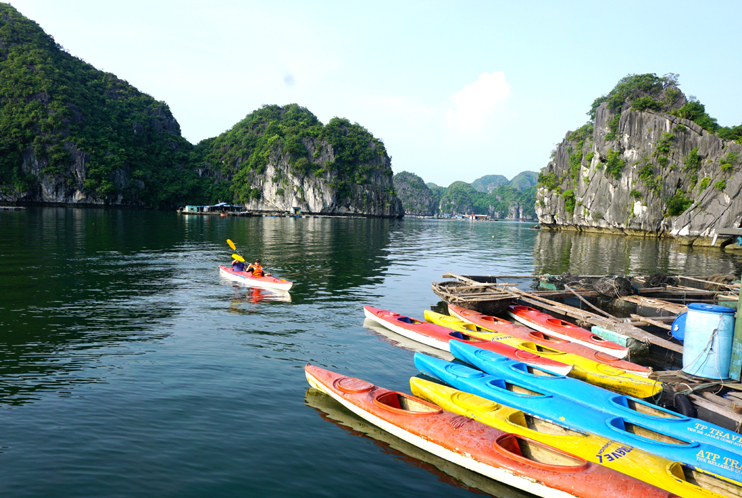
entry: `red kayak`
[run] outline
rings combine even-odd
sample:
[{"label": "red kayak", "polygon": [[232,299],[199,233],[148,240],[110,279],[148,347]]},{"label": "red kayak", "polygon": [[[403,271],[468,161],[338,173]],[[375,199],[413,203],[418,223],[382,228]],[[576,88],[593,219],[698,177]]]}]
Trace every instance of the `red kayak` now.
[{"label": "red kayak", "polygon": [[229,266],[220,265],[220,274],[229,279],[243,284],[248,286],[255,287],[253,286],[284,291],[289,291],[294,284],[286,280],[270,276],[266,276],[256,277],[245,271],[238,271]]},{"label": "red kayak", "polygon": [[590,348],[618,358],[625,358],[629,352],[627,348],[607,340],[585,329],[537,310],[531,307],[519,305],[511,305],[508,309],[508,314],[517,321],[525,325],[541,332],[553,335],[562,339],[581,344]]},{"label": "red kayak", "polygon": [[568,375],[573,366],[544,357],[531,352],[519,349],[512,346],[495,341],[489,341],[467,335],[467,334],[438,325],[418,320],[389,311],[368,306],[364,306],[364,313],[367,318],[407,338],[444,351],[450,351],[449,340],[456,340],[475,344],[479,347],[517,361],[560,375]]},{"label": "red kayak", "polygon": [[446,411],[431,403],[411,395],[385,389],[359,379],[345,376],[307,363],[305,371],[309,384],[324,392],[360,417],[411,444],[468,469],[537,496],[553,498],[677,498],[667,492],[636,479],[525,437],[504,432],[467,417]]},{"label": "red kayak", "polygon": [[520,324],[513,323],[509,321],[487,315],[451,304],[447,306],[451,315],[473,324],[484,329],[495,331],[521,339],[530,341],[542,347],[557,351],[579,355],[605,365],[624,370],[633,374],[648,377],[652,369],[624,360],[619,359],[615,356],[603,353],[578,343],[565,340],[548,333],[539,332]]}]

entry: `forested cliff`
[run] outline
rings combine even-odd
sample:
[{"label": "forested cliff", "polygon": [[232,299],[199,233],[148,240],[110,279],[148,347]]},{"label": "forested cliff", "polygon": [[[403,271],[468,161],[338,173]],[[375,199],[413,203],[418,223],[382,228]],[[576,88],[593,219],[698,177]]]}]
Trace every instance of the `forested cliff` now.
[{"label": "forested cliff", "polygon": [[297,105],[267,106],[250,114],[226,133],[194,146],[181,136],[180,127],[165,103],[143,93],[115,75],[101,71],[66,52],[34,22],[26,18],[8,4],[0,3],[0,201],[108,205],[169,208],[189,204],[204,204],[219,201],[238,202],[254,209],[283,210],[296,206],[310,212],[399,217],[404,214],[392,184],[391,161],[382,143],[359,125],[337,117],[324,126],[309,111]]},{"label": "forested cliff", "polygon": [[703,245],[711,243],[716,229],[738,227],[742,222],[742,200],[739,195],[742,184],[742,126],[727,128],[719,126],[705,111],[704,106],[694,98],[687,98],[679,89],[677,75],[656,76],[652,74],[626,76],[608,95],[596,99],[589,114],[593,119],[576,131],[568,133],[553,153],[552,160],[539,176],[536,211],[543,228],[603,230],[644,235],[671,236],[682,239],[684,243]]}]

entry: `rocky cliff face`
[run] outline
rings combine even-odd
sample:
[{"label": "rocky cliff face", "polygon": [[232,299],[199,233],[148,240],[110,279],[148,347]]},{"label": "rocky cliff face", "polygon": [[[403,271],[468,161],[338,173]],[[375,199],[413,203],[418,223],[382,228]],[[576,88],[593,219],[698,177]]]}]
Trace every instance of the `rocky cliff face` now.
[{"label": "rocky cliff face", "polygon": [[[742,145],[722,139],[693,122],[659,110],[638,110],[627,103],[617,109],[610,109],[607,101],[596,107],[594,121],[576,132],[569,133],[555,151],[551,162],[542,170],[537,197],[536,210],[540,223],[547,228],[586,230],[605,230],[643,235],[670,236],[683,239],[684,243],[701,245],[710,244],[717,229],[739,227],[742,222],[741,174]],[[671,106],[677,109],[687,102],[675,87],[676,102]]]},{"label": "rocky cliff face", "polygon": [[437,214],[438,208],[438,202],[435,196],[424,182],[422,178],[412,173],[406,172],[402,172],[395,175],[393,179],[396,192],[402,203],[404,208],[405,214],[417,216],[433,216]]},{"label": "rocky cliff face", "polygon": [[256,211],[288,211],[296,207],[306,213],[392,217],[401,217],[405,214],[401,201],[397,198],[393,183],[391,161],[382,142],[374,137],[364,128],[345,119],[335,118],[325,126],[307,109],[295,104],[284,106],[266,106],[250,114],[231,129],[219,136],[201,143],[196,147],[202,155],[201,175],[211,178],[215,189],[222,192],[222,200],[229,199]]},{"label": "rocky cliff face", "polygon": [[[319,176],[297,173],[291,166],[291,159],[289,154],[274,149],[270,154],[268,163],[263,174],[251,171],[248,176],[251,186],[260,190],[260,197],[244,202],[247,209],[257,211],[289,211],[295,207],[301,208],[302,213],[308,213],[342,215],[360,215],[378,217],[401,218],[404,214],[402,203],[396,196],[392,180],[390,158],[380,158],[364,183],[360,184],[347,182],[342,173],[330,170]],[[332,145],[317,139],[304,139],[304,144],[315,164],[322,165],[334,163],[336,159]]]}]

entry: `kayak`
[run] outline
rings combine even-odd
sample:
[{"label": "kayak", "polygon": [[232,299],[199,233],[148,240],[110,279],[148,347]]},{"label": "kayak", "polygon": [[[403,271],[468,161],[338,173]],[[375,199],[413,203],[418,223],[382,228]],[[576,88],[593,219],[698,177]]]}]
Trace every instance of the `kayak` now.
[{"label": "kayak", "polygon": [[567,374],[555,372],[593,384],[620,393],[643,398],[651,397],[661,392],[662,388],[662,383],[607,365],[602,364],[581,356],[558,351],[500,333],[486,332],[481,332],[477,326],[463,321],[456,317],[444,315],[432,311],[426,310],[425,317],[427,321],[458,331],[471,334],[477,337],[501,342],[522,350],[569,365],[574,366]]},{"label": "kayak", "polygon": [[685,498],[718,498],[741,495],[742,488],[711,474],[700,472],[682,464],[603,437],[574,430],[523,411],[487,400],[481,397],[414,376],[410,381],[413,395],[431,402],[448,411],[473,418],[497,429],[538,441],[652,484],[665,490]]},{"label": "kayak", "polygon": [[514,319],[533,329],[556,336],[560,338],[581,344],[598,351],[620,358],[625,358],[629,352],[627,348],[607,340],[583,328],[562,320],[555,318],[548,314],[539,311],[532,307],[517,305],[510,305],[507,313]]},{"label": "kayak", "polygon": [[368,438],[374,441],[382,453],[391,455],[396,461],[401,461],[418,468],[424,469],[434,474],[438,481],[472,492],[482,492],[488,495],[503,498],[534,498],[531,494],[516,489],[464,468],[400,439],[348,410],[328,394],[313,387],[309,387],[305,395],[305,404],[318,412],[321,418],[336,425],[351,436]]},{"label": "kayak", "polygon": [[652,369],[595,350],[586,346],[560,338],[550,334],[537,331],[520,324],[510,322],[499,318],[486,315],[454,305],[449,304],[448,308],[451,315],[473,324],[485,330],[501,332],[508,335],[534,343],[538,349],[545,348],[578,355],[592,360],[598,363],[621,369],[643,377],[648,377],[652,371]]},{"label": "kayak", "polygon": [[229,279],[243,284],[249,286],[254,287],[254,286],[285,291],[291,290],[293,283],[286,280],[271,276],[255,277],[244,271],[237,271],[228,266],[220,265],[219,267],[221,275]]},{"label": "kayak", "polygon": [[[415,364],[420,372],[445,382],[458,389],[513,407],[525,407],[535,415],[578,430],[595,434],[687,465],[693,468],[739,483],[742,477],[742,454],[738,443],[731,443],[732,436],[739,440],[741,436],[704,421],[683,416],[637,399],[616,394],[567,377],[545,376],[543,371],[537,374],[528,366],[503,357],[497,361],[487,360],[488,374],[462,363],[448,362],[417,353],[414,357]],[[452,354],[479,367],[481,350],[460,342],[453,342]],[[730,439],[726,442],[718,436],[716,431]]]},{"label": "kayak", "polygon": [[530,365],[540,367],[563,376],[571,370],[572,366],[525,351],[520,350],[502,342],[493,342],[480,338],[470,337],[460,332],[438,325],[414,319],[397,313],[368,306],[364,306],[364,313],[367,318],[407,338],[444,351],[449,351],[449,341],[453,339],[473,342],[482,345],[506,357],[523,362]]},{"label": "kayak", "polygon": [[540,497],[559,498],[575,497],[594,498],[651,498],[655,497],[672,498],[669,493],[636,479],[554,448],[521,436],[506,433],[469,418],[446,411],[431,403],[407,394],[382,388],[359,379],[345,376],[309,364],[304,367],[310,385],[328,394],[355,414],[407,442],[461,466]]}]

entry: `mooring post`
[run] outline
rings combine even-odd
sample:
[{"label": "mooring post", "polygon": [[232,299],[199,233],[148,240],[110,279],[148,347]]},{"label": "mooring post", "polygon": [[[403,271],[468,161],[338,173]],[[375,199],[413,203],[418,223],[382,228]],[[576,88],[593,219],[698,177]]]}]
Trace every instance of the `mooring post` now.
[{"label": "mooring post", "polygon": [[742,285],[738,296],[736,320],[732,344],[732,348],[730,370],[730,378],[739,382],[740,380],[742,369],[742,315],[740,303],[742,300]]}]

